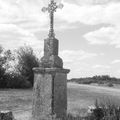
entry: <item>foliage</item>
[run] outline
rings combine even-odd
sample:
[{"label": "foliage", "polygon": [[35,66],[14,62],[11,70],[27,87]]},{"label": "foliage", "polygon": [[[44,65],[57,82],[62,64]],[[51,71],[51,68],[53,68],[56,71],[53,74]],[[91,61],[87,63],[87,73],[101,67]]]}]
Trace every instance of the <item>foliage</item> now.
[{"label": "foliage", "polygon": [[96,108],[93,112],[92,114],[96,120],[120,120],[120,107],[111,101],[109,100],[103,101],[99,103],[98,103],[96,99],[96,105],[95,103]]},{"label": "foliage", "polygon": [[10,51],[12,50],[4,50],[1,45],[0,48],[0,88],[27,88],[32,87],[33,83],[33,75],[34,77],[32,69],[34,67],[38,67],[39,65],[39,61],[33,52],[33,50],[32,48],[28,46],[21,47],[17,50],[16,54],[17,52],[17,57],[16,59],[16,55],[15,55]]},{"label": "foliage", "polygon": [[109,100],[106,100],[99,103],[96,99],[95,106],[95,108],[93,109],[91,114],[89,114],[85,117],[81,117],[80,115],[73,116],[75,115],[69,114],[68,113],[67,120],[120,120],[120,107],[114,103]]},{"label": "foliage", "polygon": [[24,79],[24,77],[17,73],[6,73],[6,81],[7,79],[6,84],[6,88],[31,88],[32,86],[32,84],[28,81]]},{"label": "foliage", "polygon": [[22,46],[24,47],[20,47],[17,51],[18,65],[16,67],[17,70],[24,79],[29,82],[33,85],[33,78],[34,80],[33,76],[34,78],[33,70],[31,70],[35,67],[38,67],[39,65],[39,61],[37,57],[35,55],[32,48],[28,46]]},{"label": "foliage", "polygon": [[107,85],[108,87],[112,87],[115,86],[111,83],[108,83]]},{"label": "foliage", "polygon": [[120,79],[113,77],[108,76],[110,75],[100,75],[102,76],[97,76],[82,78],[74,78],[68,81],[71,82],[75,82],[81,84],[89,84],[94,83],[107,85],[109,87],[113,87],[114,85],[112,84],[120,84]]},{"label": "foliage", "polygon": [[5,85],[4,77],[5,71],[4,65],[6,61],[5,57],[3,55],[3,49],[0,45],[0,87],[4,87]]},{"label": "foliage", "polygon": [[8,67],[8,62],[13,59],[12,56],[11,52],[12,51],[8,50],[7,51],[2,48],[2,46],[0,46],[0,88],[5,88],[6,86],[6,81],[7,83],[6,76],[6,70],[7,70],[9,66]]}]

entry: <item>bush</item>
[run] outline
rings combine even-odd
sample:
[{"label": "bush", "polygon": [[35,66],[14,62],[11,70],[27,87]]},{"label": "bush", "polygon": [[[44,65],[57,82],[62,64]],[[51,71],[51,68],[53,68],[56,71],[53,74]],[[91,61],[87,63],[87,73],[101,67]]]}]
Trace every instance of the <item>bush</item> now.
[{"label": "bush", "polygon": [[108,87],[112,87],[115,86],[111,83],[108,83],[107,85]]},{"label": "bush", "polygon": [[100,85],[103,85],[104,83],[104,81],[98,81],[99,86]]},{"label": "bush", "polygon": [[[120,79],[112,77],[111,77],[108,75],[101,75],[97,76],[83,78],[74,78],[68,81],[71,82],[75,82],[79,84],[85,84],[98,83],[100,85],[101,84],[102,85],[111,83],[109,84],[120,84]],[[112,87],[112,85],[109,86]]]},{"label": "bush", "polygon": [[12,74],[7,74],[6,77],[7,80],[6,85],[7,88],[31,88],[32,86],[32,85],[28,80],[27,82],[25,78],[24,80],[24,77],[16,73],[10,73]]},{"label": "bush", "polygon": [[8,51],[4,51],[4,50],[0,45],[0,88],[5,88],[6,86],[6,81],[5,76],[6,72],[5,74],[6,70],[5,65],[6,65],[7,61],[10,57],[10,53],[9,55]]},{"label": "bush", "polygon": [[28,46],[23,46],[25,47],[20,47],[17,51],[18,65],[17,64],[16,69],[21,75],[24,79],[25,80],[28,82],[28,81],[33,85],[34,74],[32,69],[35,67],[39,67],[39,60],[34,53],[32,48]]},{"label": "bush", "polygon": [[91,117],[93,117],[93,120],[120,120],[120,107],[114,103],[109,100],[101,102],[102,103],[98,103],[96,99],[95,107],[96,105],[96,109],[94,109],[93,114],[92,112]]},{"label": "bush", "polygon": [[120,107],[114,103],[112,102],[108,99],[109,100],[105,100],[103,101],[98,103],[98,101],[97,99],[93,107],[91,107],[91,112],[86,115],[88,116],[84,117],[81,117],[79,114],[75,116],[71,114],[68,114],[67,119],[68,120],[120,120]]}]

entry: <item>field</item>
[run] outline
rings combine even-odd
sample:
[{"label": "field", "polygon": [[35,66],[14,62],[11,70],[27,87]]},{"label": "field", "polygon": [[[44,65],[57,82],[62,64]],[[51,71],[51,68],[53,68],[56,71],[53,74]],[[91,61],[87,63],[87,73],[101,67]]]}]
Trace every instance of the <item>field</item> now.
[{"label": "field", "polygon": [[[100,99],[101,100],[106,99],[110,99],[116,103],[120,105],[120,89],[118,88],[114,88],[104,87],[88,85],[80,85],[73,83],[68,83],[68,112],[77,113],[80,109],[84,111],[84,109],[88,108],[88,106],[93,105],[96,99]],[[0,90],[0,110],[12,110],[16,119],[19,120],[27,120],[29,115],[31,115],[32,99],[32,90],[18,90],[11,89],[7,90]]]}]

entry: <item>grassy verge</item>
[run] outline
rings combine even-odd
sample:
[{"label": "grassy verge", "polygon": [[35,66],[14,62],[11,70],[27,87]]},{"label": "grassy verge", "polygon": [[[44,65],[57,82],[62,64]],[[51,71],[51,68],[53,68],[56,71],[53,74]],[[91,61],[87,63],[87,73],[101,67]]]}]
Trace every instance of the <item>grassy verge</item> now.
[{"label": "grassy verge", "polygon": [[[107,88],[98,86],[84,85],[74,84],[68,83],[68,87],[67,91],[68,95],[68,113],[73,114],[73,118],[74,117],[77,115],[80,115],[77,117],[85,117],[87,114],[88,106],[94,105],[94,101],[97,99],[105,101],[103,100],[106,99],[110,99],[110,100],[115,102],[115,104],[120,106],[120,89],[112,88]],[[20,90],[12,89],[9,89],[5,90],[0,90],[0,110],[12,110],[14,114],[17,119],[18,120],[24,120],[24,119],[21,118],[26,118],[25,120],[29,120],[28,119],[31,114],[32,100],[32,90]]]}]

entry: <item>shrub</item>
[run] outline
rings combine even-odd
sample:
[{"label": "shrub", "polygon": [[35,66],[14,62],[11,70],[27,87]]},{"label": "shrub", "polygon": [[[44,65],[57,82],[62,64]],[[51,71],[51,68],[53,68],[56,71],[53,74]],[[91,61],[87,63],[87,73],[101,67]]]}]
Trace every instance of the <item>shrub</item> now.
[{"label": "shrub", "polygon": [[[120,79],[112,77],[111,77],[108,75],[100,75],[98,76],[89,77],[83,78],[74,78],[69,81],[74,82],[75,82],[79,84],[86,84],[97,83],[102,85],[103,83],[103,85],[106,84],[110,83],[115,84],[120,84]],[[111,85],[110,87],[112,87]]]},{"label": "shrub", "polygon": [[82,117],[79,115],[73,116],[75,115],[69,114],[68,113],[67,120],[120,120],[120,107],[114,103],[112,102],[108,99],[109,100],[105,100],[101,102],[97,102],[99,101],[97,99],[94,105],[95,106],[89,107],[91,108],[91,112],[87,114],[87,115],[86,117]]},{"label": "shrub", "polygon": [[6,87],[6,83],[8,81],[5,79],[7,66],[8,66],[8,60],[9,62],[12,58],[11,55],[11,51],[9,50],[5,51],[2,47],[1,45],[0,47],[0,88],[5,88]]},{"label": "shrub", "polygon": [[100,85],[104,84],[104,81],[98,81],[99,86]]},{"label": "shrub", "polygon": [[97,109],[94,109],[93,113],[91,115],[92,118],[93,116],[93,119],[98,120],[120,120],[120,107],[114,103],[109,100],[101,102],[102,103],[98,103],[97,99],[95,104],[96,108]]},{"label": "shrub", "polygon": [[111,83],[108,83],[107,85],[108,87],[112,87],[115,86]]},{"label": "shrub", "polygon": [[16,66],[16,70],[20,73],[22,77],[25,77],[23,78],[27,80],[25,81],[29,81],[33,86],[33,81],[34,77],[33,70],[31,70],[35,67],[39,67],[39,60],[34,53],[32,48],[28,46],[22,46],[24,47],[20,47],[17,51],[18,65]]},{"label": "shrub", "polygon": [[25,78],[24,80],[24,77],[17,73],[10,73],[12,74],[7,74],[6,77],[7,80],[6,85],[7,88],[28,88],[32,87],[32,85],[28,80],[27,82]]}]

